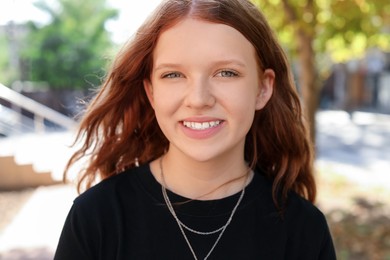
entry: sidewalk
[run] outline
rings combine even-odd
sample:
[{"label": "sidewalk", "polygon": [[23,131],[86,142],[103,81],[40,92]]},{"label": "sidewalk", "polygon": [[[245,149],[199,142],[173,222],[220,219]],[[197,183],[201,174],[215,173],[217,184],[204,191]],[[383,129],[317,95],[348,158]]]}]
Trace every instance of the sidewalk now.
[{"label": "sidewalk", "polygon": [[58,242],[62,227],[68,212],[76,195],[74,187],[70,185],[57,185],[46,187],[40,187],[35,190],[34,193],[18,214],[0,236],[0,259],[5,260],[27,260],[31,259],[38,260],[46,260],[53,259],[53,255]]},{"label": "sidewalk", "polygon": [[343,176],[357,184],[375,186],[390,189],[390,115],[376,114],[361,112],[356,112],[349,114],[343,111],[324,111],[317,113],[317,154],[316,165],[320,167],[324,167]]}]

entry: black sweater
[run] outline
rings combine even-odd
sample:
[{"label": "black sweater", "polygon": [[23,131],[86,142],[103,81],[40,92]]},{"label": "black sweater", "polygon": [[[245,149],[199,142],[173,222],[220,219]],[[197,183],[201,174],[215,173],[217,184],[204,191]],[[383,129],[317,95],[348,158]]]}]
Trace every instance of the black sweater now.
[{"label": "black sweater", "polygon": [[[66,220],[55,255],[55,260],[79,260],[150,259],[175,259],[184,260],[194,258],[175,220],[164,203],[160,185],[153,176],[148,164],[141,167],[129,170],[103,181],[85,192],[75,200]],[[257,171],[254,178],[246,188],[245,195],[229,226],[208,259],[253,259],[276,260],[280,259],[313,260],[319,259],[328,260],[336,259],[332,241],[324,215],[312,204],[294,193],[290,194],[283,219],[273,204],[271,193],[271,183]],[[202,231],[211,231],[225,224],[240,195],[239,193],[223,199],[204,201],[195,200],[182,204],[175,204],[175,210],[180,220],[190,227]],[[186,232],[198,259],[204,259],[219,234],[204,236]],[[168,191],[171,203],[189,201],[187,199]]]}]

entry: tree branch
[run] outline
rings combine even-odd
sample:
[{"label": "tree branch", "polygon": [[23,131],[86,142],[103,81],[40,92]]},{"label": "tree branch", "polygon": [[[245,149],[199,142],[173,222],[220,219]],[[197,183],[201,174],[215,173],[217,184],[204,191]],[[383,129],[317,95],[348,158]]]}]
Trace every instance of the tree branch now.
[{"label": "tree branch", "polygon": [[282,0],[283,7],[287,14],[287,16],[290,21],[291,22],[295,22],[299,21],[298,18],[297,14],[294,9],[292,5],[287,1],[289,0]]}]

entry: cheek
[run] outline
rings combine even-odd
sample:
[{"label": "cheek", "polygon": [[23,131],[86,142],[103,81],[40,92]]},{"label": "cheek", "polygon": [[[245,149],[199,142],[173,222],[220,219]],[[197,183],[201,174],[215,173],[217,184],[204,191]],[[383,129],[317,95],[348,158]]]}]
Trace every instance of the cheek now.
[{"label": "cheek", "polygon": [[251,114],[255,112],[256,108],[256,101],[257,101],[256,97],[257,93],[252,89],[247,89],[247,91],[242,91],[242,88],[236,90],[232,90],[227,93],[220,95],[220,101],[224,103],[226,107],[228,107],[232,112],[235,111],[235,113],[241,113],[242,116],[247,115],[243,113],[247,113]]},{"label": "cheek", "polygon": [[167,120],[172,119],[175,112],[177,112],[179,108],[181,103],[179,95],[173,91],[162,91],[161,89],[157,88],[156,87],[154,94],[154,109],[157,119],[161,124],[165,122]]}]

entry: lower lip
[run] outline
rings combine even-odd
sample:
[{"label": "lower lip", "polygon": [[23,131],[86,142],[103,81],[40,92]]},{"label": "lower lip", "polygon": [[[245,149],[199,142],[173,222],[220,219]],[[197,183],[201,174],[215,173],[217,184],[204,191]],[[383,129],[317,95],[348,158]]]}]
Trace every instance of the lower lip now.
[{"label": "lower lip", "polygon": [[220,131],[224,124],[222,121],[219,125],[214,127],[202,130],[197,130],[189,128],[181,124],[182,128],[183,131],[186,136],[195,139],[206,139],[211,137],[218,133]]}]

